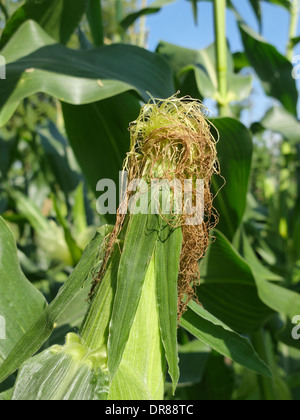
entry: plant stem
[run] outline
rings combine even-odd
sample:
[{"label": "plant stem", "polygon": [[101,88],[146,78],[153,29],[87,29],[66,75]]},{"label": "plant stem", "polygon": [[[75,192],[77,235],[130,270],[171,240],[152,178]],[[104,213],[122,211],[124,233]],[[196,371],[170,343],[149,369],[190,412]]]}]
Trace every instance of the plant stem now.
[{"label": "plant stem", "polygon": [[292,61],[294,48],[293,43],[293,38],[295,38],[297,34],[297,30],[299,17],[299,0],[292,0],[291,6],[290,17],[289,38],[289,39],[287,47],[287,54],[286,52],[287,58],[291,61]]},{"label": "plant stem", "polygon": [[[253,334],[253,344],[256,351],[260,357],[264,362],[268,364],[268,355],[267,346],[265,338],[266,338],[263,329]],[[262,400],[271,401],[277,400],[275,392],[273,386],[273,380],[269,378],[258,375],[258,381],[261,392]]]},{"label": "plant stem", "polygon": [[[297,165],[296,174],[297,185],[298,195],[298,199],[300,202],[300,169],[299,165]],[[296,146],[297,152],[298,160],[299,162],[300,156],[300,144],[299,142]]]},{"label": "plant stem", "polygon": [[226,0],[215,0],[214,5],[215,34],[217,67],[218,87],[219,98],[218,99],[219,111],[221,116],[225,116],[228,115],[228,110],[227,95],[228,91],[227,80],[227,50],[226,27]]},{"label": "plant stem", "polygon": [[101,0],[90,0],[87,12],[87,15],[90,27],[94,42],[96,46],[100,46],[104,45],[104,39],[103,24],[102,13]]},{"label": "plant stem", "polygon": [[5,17],[5,20],[8,20],[9,18],[9,16],[5,5],[3,0],[1,0],[0,3],[0,9],[3,13]]},{"label": "plant stem", "polygon": [[118,23],[122,20],[123,16],[123,7],[122,0],[116,0],[116,18]]},{"label": "plant stem", "polygon": [[[140,19],[140,24],[138,40],[138,45],[141,47],[146,47],[146,40],[147,36],[146,31],[146,16],[142,16]],[[144,9],[147,7],[147,1],[149,0],[142,0],[141,8]]]},{"label": "plant stem", "polygon": [[125,36],[123,28],[120,28],[121,25],[120,24],[123,18],[124,13],[123,0],[116,0],[115,10],[116,16],[117,27],[116,40],[118,42],[124,42]]}]

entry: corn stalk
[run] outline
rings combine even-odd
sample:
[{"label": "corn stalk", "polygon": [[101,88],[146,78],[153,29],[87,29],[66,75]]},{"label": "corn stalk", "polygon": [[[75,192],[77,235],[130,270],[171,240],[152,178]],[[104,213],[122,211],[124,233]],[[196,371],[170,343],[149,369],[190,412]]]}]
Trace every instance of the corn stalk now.
[{"label": "corn stalk", "polygon": [[219,110],[220,116],[227,116],[229,112],[228,105],[228,91],[227,74],[228,70],[227,57],[227,51],[226,28],[226,0],[214,0],[215,37],[216,47],[217,74],[218,78],[218,100]]},{"label": "corn stalk", "polygon": [[289,33],[289,39],[287,47],[287,54],[286,52],[287,58],[291,61],[292,61],[294,49],[293,39],[296,37],[299,18],[299,0],[291,0],[290,20]]}]

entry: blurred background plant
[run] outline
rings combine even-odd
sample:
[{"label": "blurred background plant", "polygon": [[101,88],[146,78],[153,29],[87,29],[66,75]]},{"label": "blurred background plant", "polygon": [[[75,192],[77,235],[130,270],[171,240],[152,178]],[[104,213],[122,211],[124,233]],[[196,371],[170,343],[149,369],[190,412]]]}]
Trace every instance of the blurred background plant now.
[{"label": "blurred background plant", "polygon": [[[297,0],[253,1],[214,0],[215,30],[215,42],[200,51],[188,45],[176,45],[160,40],[155,53],[147,51],[150,31],[145,18],[151,14],[151,23],[159,11],[168,12],[168,3],[189,3],[192,13],[190,25],[197,24],[204,2],[200,0],[157,0],[151,3],[144,0],[24,0],[0,0],[1,53],[7,60],[7,80],[0,80],[0,213],[15,236],[19,261],[26,277],[50,303],[81,258],[84,250],[99,226],[115,221],[112,216],[99,216],[96,210],[96,183],[101,178],[116,179],[129,145],[128,124],[137,117],[141,103],[147,101],[147,92],[156,97],[168,97],[177,90],[202,100],[214,110],[213,122],[221,135],[218,152],[226,185],[214,201],[222,219],[215,234],[217,239],[200,265],[202,280],[198,299],[208,311],[234,330],[250,339],[259,355],[271,369],[274,379],[264,378],[231,361],[192,337],[184,328],[179,329],[181,379],[175,398],[194,399],[300,399],[300,341],[292,340],[292,317],[300,314],[300,129],[296,81],[292,77],[291,57],[299,42],[299,4]],[[247,25],[240,2],[250,6],[260,31],[268,17],[264,13],[266,2],[290,15],[287,49],[284,53],[263,39],[257,31]],[[46,344],[62,344],[66,332],[74,331],[80,326],[86,306],[84,289],[79,300],[61,316],[51,337]],[[226,39],[225,6],[238,27],[243,50],[233,53]],[[263,118],[249,120],[249,115],[256,116],[257,88],[261,98],[272,98]],[[10,399],[15,376],[0,386],[0,398]],[[0,361],[5,360],[12,348],[0,350]],[[223,182],[215,178],[213,188],[216,193]],[[171,385],[166,383],[166,398],[171,398]],[[21,336],[16,332],[13,342],[17,343]],[[273,30],[281,31],[278,22]]]}]

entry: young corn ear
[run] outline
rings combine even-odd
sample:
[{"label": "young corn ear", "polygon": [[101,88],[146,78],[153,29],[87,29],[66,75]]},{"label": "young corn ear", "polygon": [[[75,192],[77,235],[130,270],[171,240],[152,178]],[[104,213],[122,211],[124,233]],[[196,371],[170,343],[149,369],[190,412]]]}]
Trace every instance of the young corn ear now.
[{"label": "young corn ear", "polygon": [[[128,172],[128,183],[139,178],[152,186],[153,180],[178,181],[183,185],[186,179],[191,181],[191,202],[196,205],[198,190],[197,180],[201,179],[203,183],[203,207],[204,217],[192,226],[186,222],[192,215],[186,209],[185,197],[182,197],[182,211],[179,215],[176,211],[175,187],[171,192],[170,211],[164,214],[163,193],[160,189],[156,196],[142,191],[138,194],[141,201],[145,197],[149,210],[149,214],[125,214],[124,209],[128,205],[129,195],[121,205],[117,215],[117,222],[108,242],[107,248],[102,267],[92,289],[92,296],[97,290],[98,284],[104,276],[116,245],[121,237],[125,237],[117,277],[117,283],[108,335],[108,369],[111,381],[111,396],[124,396],[124,385],[131,396],[134,389],[138,389],[138,383],[146,384],[146,394],[152,399],[158,397],[157,390],[164,373],[164,360],[166,359],[175,392],[179,376],[177,349],[177,323],[185,310],[190,299],[197,299],[195,289],[199,282],[198,260],[205,255],[209,242],[209,231],[217,224],[218,216],[212,205],[213,198],[210,189],[212,175],[219,173],[215,139],[211,136],[210,125],[203,114],[204,109],[201,103],[188,97],[179,99],[175,96],[165,100],[151,100],[142,110],[137,120],[130,125],[131,141],[131,148],[126,158],[123,169]],[[149,369],[154,353],[159,371]],[[156,215],[150,214],[153,207],[153,200],[157,202],[160,211]],[[133,383],[123,374],[130,371]],[[147,289],[148,300],[147,304],[142,300]],[[161,398],[163,388],[159,388]],[[146,320],[152,320],[150,326]]]},{"label": "young corn ear", "polygon": [[[193,217],[186,209],[184,196],[180,196],[183,212],[177,212],[178,201],[175,187],[171,189],[171,198],[166,200],[163,187],[154,194],[140,190],[138,198],[147,204],[146,214],[125,212],[131,193],[120,206],[115,227],[104,245],[101,266],[90,293],[90,306],[78,335],[68,335],[64,346],[54,346],[32,359],[21,368],[20,375],[22,387],[16,387],[15,399],[22,397],[24,391],[29,399],[150,399],[163,399],[165,376],[167,367],[175,391],[179,378],[177,335],[178,322],[190,299],[196,299],[195,288],[199,281],[198,263],[208,247],[209,231],[217,222],[217,214],[213,209],[210,188],[212,174],[219,172],[216,150],[216,142],[210,132],[210,126],[203,114],[204,109],[200,102],[187,97],[179,99],[175,96],[165,100],[152,100],[143,108],[137,120],[130,125],[131,147],[124,164],[129,183],[135,179],[141,179],[149,186],[153,180],[177,180],[181,184],[190,179],[190,204],[197,204],[198,179],[203,180],[204,218],[194,225],[188,224],[188,218]],[[29,371],[33,374],[31,388],[24,386]],[[53,383],[53,387],[45,387],[46,381]],[[150,212],[154,205],[158,208],[158,212]]]},{"label": "young corn ear", "polygon": [[[183,236],[182,252],[180,258],[180,273],[178,281],[178,319],[180,319],[190,299],[196,299],[195,290],[199,283],[198,262],[205,255],[209,242],[209,232],[217,225],[219,217],[213,206],[213,196],[210,189],[212,176],[220,173],[219,163],[217,158],[216,141],[212,135],[210,129],[211,124],[205,117],[205,109],[201,102],[188,97],[178,99],[176,95],[166,100],[152,100],[142,108],[140,115],[130,126],[131,140],[131,147],[124,164],[124,168],[128,173],[128,183],[136,179],[143,179],[150,185],[153,180],[167,180],[171,184],[175,179],[183,187],[186,180],[191,180],[191,205],[197,205],[196,197],[199,193],[197,179],[202,181],[202,188],[200,192],[203,198],[202,204],[204,217],[196,223],[190,225],[187,221],[193,218],[193,214],[187,212],[187,204],[182,196],[181,214],[176,213],[177,204],[175,198],[171,204],[171,217],[169,221],[171,226],[181,228]],[[108,246],[105,260],[99,275],[98,280],[102,277],[113,246],[121,231],[125,221],[124,206],[122,202],[117,217],[117,221]],[[176,192],[173,185],[173,198]]]}]

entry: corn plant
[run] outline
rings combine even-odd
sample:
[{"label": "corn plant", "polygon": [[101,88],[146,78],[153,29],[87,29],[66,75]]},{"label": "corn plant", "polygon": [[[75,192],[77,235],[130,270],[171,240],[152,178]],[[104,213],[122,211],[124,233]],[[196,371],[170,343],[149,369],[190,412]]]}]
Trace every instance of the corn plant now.
[{"label": "corn plant", "polygon": [[[201,104],[187,97],[180,99],[174,97],[144,106],[137,120],[131,124],[131,149],[126,158],[124,167],[128,172],[128,182],[143,181],[137,197],[125,195],[118,212],[116,224],[110,234],[104,238],[98,269],[94,268],[94,279],[90,293],[90,305],[78,335],[69,333],[64,346],[53,346],[24,363],[19,372],[12,399],[163,399],[165,378],[167,367],[175,392],[179,377],[177,338],[177,327],[192,300],[194,315],[202,311],[196,292],[199,276],[198,260],[205,255],[209,243],[210,231],[216,223],[217,217],[212,208],[211,179],[212,175],[219,172],[216,150],[216,140],[212,137],[209,124],[204,117]],[[236,335],[243,349],[237,358],[245,357],[244,364],[253,364],[253,368],[268,375],[268,369],[256,354],[248,341]],[[164,185],[148,191],[148,186],[154,181],[178,181],[180,185],[190,179],[190,193],[177,196],[176,191],[177,186],[167,192]],[[203,184],[203,216],[197,214],[197,207],[188,206],[197,200],[199,178]],[[185,328],[189,329],[190,322],[187,318]],[[227,334],[234,335],[233,331],[227,330]],[[229,355],[230,348],[224,352]],[[30,333],[37,332],[35,327]],[[136,212],[137,202],[140,208]],[[28,388],[28,379],[32,384]],[[181,204],[183,209],[177,211]],[[251,356],[247,361],[248,352]]]},{"label": "corn plant", "polygon": [[[280,400],[299,399],[299,236],[299,122],[297,118],[298,93],[291,61],[297,44],[298,2],[293,0],[270,1],[290,16],[290,23],[286,53],[282,54],[245,23],[233,0],[216,0],[211,3],[214,18],[215,42],[203,50],[193,50],[161,41],[155,53],[146,50],[145,17],[176,1],[162,0],[152,3],[88,0],[31,0],[15,3],[0,1],[3,25],[0,46],[6,65],[6,80],[1,80],[0,113],[0,400],[78,400],[247,399]],[[278,100],[262,120],[247,127],[241,122],[241,114],[252,92],[254,77],[267,95]],[[228,7],[234,14],[245,50],[239,54],[232,54],[226,36],[226,15]],[[108,179],[113,187],[114,211],[109,211],[105,198],[100,181]],[[262,1],[249,1],[260,28],[264,18]],[[203,1],[191,1],[196,23]],[[202,105],[206,99],[214,100],[215,117]],[[119,186],[120,202],[115,203]]]}]

